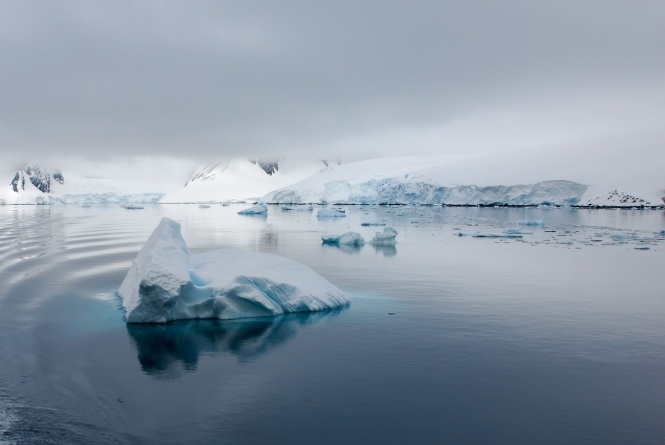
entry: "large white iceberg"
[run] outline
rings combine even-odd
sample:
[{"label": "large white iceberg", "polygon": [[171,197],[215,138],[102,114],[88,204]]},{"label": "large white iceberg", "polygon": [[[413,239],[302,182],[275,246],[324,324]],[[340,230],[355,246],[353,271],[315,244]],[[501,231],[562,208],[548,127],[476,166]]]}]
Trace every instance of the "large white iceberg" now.
[{"label": "large white iceberg", "polygon": [[162,323],[174,320],[211,318],[228,319],[279,315],[284,313],[321,311],[349,305],[349,300],[345,293],[309,268],[297,262],[272,254],[226,249],[197,254],[191,254],[180,232],[180,224],[168,218],[163,219],[139,252],[118,291],[129,323]]}]

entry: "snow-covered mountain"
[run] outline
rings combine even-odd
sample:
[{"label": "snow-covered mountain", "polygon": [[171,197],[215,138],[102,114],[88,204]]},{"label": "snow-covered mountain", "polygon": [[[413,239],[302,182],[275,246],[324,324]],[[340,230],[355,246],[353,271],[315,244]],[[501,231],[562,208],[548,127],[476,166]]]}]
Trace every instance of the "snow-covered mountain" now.
[{"label": "snow-covered mountain", "polygon": [[194,171],[191,178],[183,188],[166,194],[159,202],[164,203],[203,203],[248,200],[257,199],[272,190],[298,182],[311,175],[319,172],[333,169],[331,164],[326,161],[295,161],[291,159],[263,160],[240,158],[234,158],[217,161],[213,163],[202,165]]},{"label": "snow-covered mountain", "polygon": [[270,203],[426,204],[491,205],[539,205],[656,206],[665,203],[665,148],[665,135],[644,135],[639,137],[580,142],[538,149],[513,151],[466,158],[446,156],[407,156],[373,159],[341,165],[330,165],[324,161],[307,161],[288,159],[264,160],[234,158],[203,165],[196,169],[183,188],[163,194],[186,177],[184,173],[192,167],[171,162],[159,165],[160,159],[150,159],[133,168],[125,163],[124,179],[117,179],[115,170],[88,168],[85,176],[41,168],[31,164],[7,177],[6,186],[0,186],[0,204],[49,204],[66,203],[83,204],[204,203],[257,199]]},{"label": "snow-covered mountain", "polygon": [[100,178],[71,175],[65,175],[58,170],[49,170],[41,167],[35,163],[30,163],[14,174],[13,178],[7,185],[0,187],[0,205],[5,204],[117,204],[121,205],[155,203],[162,197],[163,192],[148,184],[128,179]]},{"label": "snow-covered mountain", "polygon": [[10,184],[12,189],[15,193],[18,193],[26,191],[26,180],[28,183],[28,190],[31,190],[30,183],[39,191],[43,193],[51,193],[51,184],[52,178],[55,183],[64,184],[64,178],[61,172],[57,171],[51,173],[44,171],[37,165],[28,164],[26,168],[18,171],[15,175]]},{"label": "snow-covered mountain", "polygon": [[540,204],[618,206],[662,205],[665,200],[665,176],[662,172],[665,164],[665,151],[659,145],[659,139],[641,139],[592,142],[534,150],[523,150],[454,161],[444,157],[422,156],[410,156],[374,159],[343,165],[332,171],[322,172],[290,186],[269,193],[261,199],[269,203],[320,203],[373,204],[377,203],[474,205],[481,204],[536,205]]}]

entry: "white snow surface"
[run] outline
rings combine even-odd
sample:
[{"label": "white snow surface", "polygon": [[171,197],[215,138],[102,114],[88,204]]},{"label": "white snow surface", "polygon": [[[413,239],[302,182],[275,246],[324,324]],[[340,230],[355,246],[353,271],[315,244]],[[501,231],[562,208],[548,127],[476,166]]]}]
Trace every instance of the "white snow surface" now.
[{"label": "white snow surface", "polygon": [[519,150],[475,157],[470,159],[456,160],[443,156],[406,156],[374,159],[342,165],[333,170],[321,172],[293,185],[276,190],[265,195],[262,200],[269,203],[396,204],[445,204],[472,205],[481,204],[540,205],[600,205],[611,206],[662,205],[665,200],[665,177],[661,174],[665,161],[665,148],[658,149],[662,137],[640,137],[589,141],[529,150]]},{"label": "white snow surface", "polygon": [[320,171],[332,168],[332,164],[326,165],[321,161],[303,161],[287,159],[277,159],[279,169],[271,175],[267,174],[258,163],[246,158],[236,158],[218,161],[200,166],[192,175],[191,179],[183,188],[167,193],[160,199],[160,203],[210,203],[234,201],[255,200],[271,191],[300,181]]},{"label": "white snow surface", "polygon": [[309,268],[297,262],[276,255],[231,249],[225,249],[196,254],[190,252],[180,232],[180,223],[164,217],[139,252],[118,291],[125,309],[127,323],[162,323],[174,320],[211,318],[224,319],[270,316],[291,312],[308,312],[332,309],[348,305],[349,300],[345,293]]}]

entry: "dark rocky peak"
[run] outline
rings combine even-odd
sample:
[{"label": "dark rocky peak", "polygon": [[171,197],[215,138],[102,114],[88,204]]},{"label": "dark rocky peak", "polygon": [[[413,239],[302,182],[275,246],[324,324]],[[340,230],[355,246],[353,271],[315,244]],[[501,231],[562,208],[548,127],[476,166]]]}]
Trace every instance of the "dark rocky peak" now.
[{"label": "dark rocky peak", "polygon": [[51,178],[60,184],[64,184],[64,177],[61,172],[57,171],[52,174],[43,170],[37,164],[29,164],[23,169],[18,171],[10,183],[13,191],[17,193],[20,191],[25,190],[26,179],[30,181],[35,187],[43,193],[51,193]]},{"label": "dark rocky peak", "polygon": [[277,161],[270,161],[255,159],[250,159],[251,164],[258,164],[266,174],[271,175],[275,174],[279,170],[279,166]]}]

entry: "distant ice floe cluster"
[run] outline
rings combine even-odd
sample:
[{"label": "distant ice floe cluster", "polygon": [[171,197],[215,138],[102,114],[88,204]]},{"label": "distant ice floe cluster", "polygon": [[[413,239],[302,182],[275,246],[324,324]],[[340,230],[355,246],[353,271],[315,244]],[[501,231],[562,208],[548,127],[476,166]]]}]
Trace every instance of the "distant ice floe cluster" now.
[{"label": "distant ice floe cluster", "polygon": [[346,213],[345,210],[337,209],[329,209],[325,208],[327,209],[322,209],[318,210],[317,214],[317,218],[333,218],[346,217]]},{"label": "distant ice floe cluster", "polygon": [[[601,230],[597,227],[581,226],[549,226],[543,218],[539,220],[527,220],[517,221],[518,226],[527,226],[530,230],[525,230],[520,227],[507,226],[503,223],[489,223],[484,225],[483,229],[469,232],[457,227],[454,232],[455,236],[464,237],[494,239],[498,242],[507,242],[514,241],[537,245],[549,245],[567,247],[579,249],[584,247],[603,246],[624,246],[633,248],[637,250],[648,250],[665,240],[665,230],[658,232],[652,232],[641,230],[621,230],[607,227]],[[478,227],[479,223],[468,223],[469,226]]]}]

